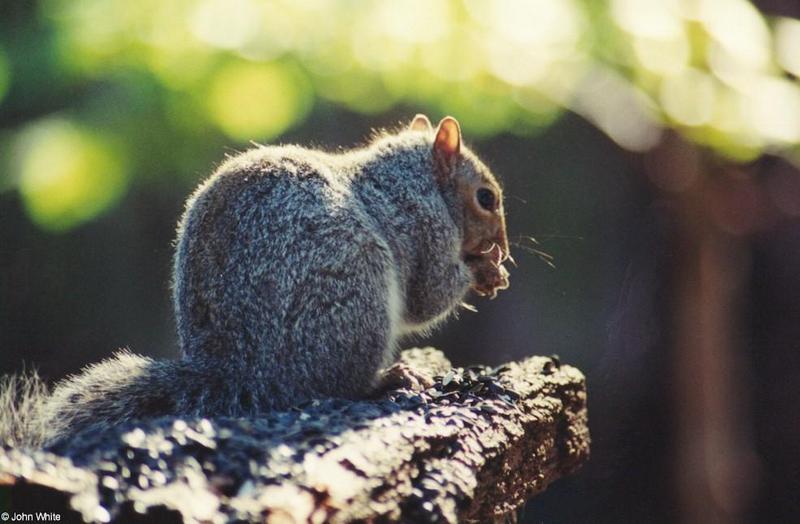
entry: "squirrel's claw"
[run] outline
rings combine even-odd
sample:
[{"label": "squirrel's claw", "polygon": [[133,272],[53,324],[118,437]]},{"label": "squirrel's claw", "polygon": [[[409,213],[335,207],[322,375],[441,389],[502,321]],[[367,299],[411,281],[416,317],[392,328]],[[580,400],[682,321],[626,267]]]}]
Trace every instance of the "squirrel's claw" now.
[{"label": "squirrel's claw", "polygon": [[373,393],[377,396],[393,390],[405,389],[418,392],[424,390],[433,386],[435,382],[433,377],[422,371],[414,368],[403,362],[398,362],[379,372],[377,387]]},{"label": "squirrel's claw", "polygon": [[461,302],[460,305],[463,308],[471,312],[476,313],[478,312],[477,308],[474,306],[465,302]]}]

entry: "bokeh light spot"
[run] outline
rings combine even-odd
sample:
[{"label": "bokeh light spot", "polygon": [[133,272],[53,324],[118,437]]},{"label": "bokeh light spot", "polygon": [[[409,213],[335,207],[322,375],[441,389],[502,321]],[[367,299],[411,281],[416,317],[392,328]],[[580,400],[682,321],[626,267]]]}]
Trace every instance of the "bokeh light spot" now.
[{"label": "bokeh light spot", "polygon": [[657,74],[664,75],[673,75],[678,74],[689,64],[690,54],[689,40],[687,35],[683,34],[679,38],[663,39],[635,38],[633,42],[634,51],[638,61],[647,69]]},{"label": "bokeh light spot", "polygon": [[118,151],[103,139],[66,120],[52,118],[29,125],[16,138],[14,152],[14,163],[20,191],[27,211],[32,219],[43,228],[53,231],[64,231],[93,218],[108,208],[122,196],[127,186],[128,178]]},{"label": "bokeh light spot", "polygon": [[771,42],[769,30],[760,12],[751,4],[744,0],[704,0],[700,9],[703,25],[712,37],[715,45],[711,49],[719,48],[729,60],[737,65],[737,69],[744,69],[750,71],[761,71],[768,67],[770,59],[770,50]]},{"label": "bokeh light spot", "polygon": [[592,122],[618,144],[632,151],[646,151],[658,143],[661,135],[661,129],[653,112],[653,104],[648,100],[646,95],[620,75],[606,68],[597,67],[587,74],[576,91],[574,105],[576,111]]},{"label": "bokeh light spot", "polygon": [[452,17],[450,0],[404,0],[400,1],[377,2],[371,17],[367,15],[367,20],[379,27],[389,36],[398,40],[413,43],[431,43],[443,38],[449,33]]},{"label": "bokeh light spot", "polygon": [[781,79],[769,77],[762,77],[746,98],[750,115],[755,129],[766,139],[773,142],[790,144],[800,141],[800,87],[795,83]]},{"label": "bokeh light spot", "polygon": [[683,30],[682,22],[678,16],[678,10],[674,1],[660,0],[611,0],[611,13],[616,23],[627,32],[638,37],[660,40],[671,40],[681,36]]},{"label": "bokeh light spot", "polygon": [[514,86],[537,85],[564,62],[572,61],[580,53],[581,33],[585,24],[581,9],[570,0],[502,0],[498,1],[470,0],[466,5],[472,17],[485,33],[483,38],[486,68],[498,78]]},{"label": "bokeh light spot", "polygon": [[775,31],[775,39],[776,57],[778,61],[785,70],[800,78],[800,20],[788,18],[781,18],[776,22]]},{"label": "bokeh light spot", "polygon": [[312,100],[310,88],[302,73],[295,68],[276,62],[262,64],[254,63],[235,63],[224,67],[215,74],[208,95],[208,108],[211,117],[228,136],[239,141],[258,140],[269,140],[281,134],[306,116],[311,106]]},{"label": "bokeh light spot", "polygon": [[226,49],[235,49],[245,46],[259,31],[264,17],[263,6],[251,0],[206,0],[198,5],[191,18],[190,23],[191,30],[197,38],[214,46]]},{"label": "bokeh light spot", "polygon": [[713,116],[715,98],[714,83],[713,79],[706,73],[697,69],[687,69],[682,74],[665,78],[662,83],[660,93],[661,103],[667,115],[673,120],[682,125],[691,126],[698,126],[708,123]]}]

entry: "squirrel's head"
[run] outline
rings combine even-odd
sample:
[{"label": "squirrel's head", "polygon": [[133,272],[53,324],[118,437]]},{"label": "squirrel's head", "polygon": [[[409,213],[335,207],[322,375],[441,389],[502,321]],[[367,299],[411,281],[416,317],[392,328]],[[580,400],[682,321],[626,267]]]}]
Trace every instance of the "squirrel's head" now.
[{"label": "squirrel's head", "polygon": [[[454,192],[454,196],[461,205],[463,238],[462,255],[464,261],[473,273],[473,290],[482,295],[496,296],[497,291],[509,287],[508,272],[502,264],[510,258],[505,221],[502,189],[490,170],[469,149],[462,145],[460,127],[455,119],[448,116],[441,120],[435,131],[432,150],[435,174],[441,188]],[[410,126],[411,130],[434,133],[430,121],[423,115],[416,115]]]}]

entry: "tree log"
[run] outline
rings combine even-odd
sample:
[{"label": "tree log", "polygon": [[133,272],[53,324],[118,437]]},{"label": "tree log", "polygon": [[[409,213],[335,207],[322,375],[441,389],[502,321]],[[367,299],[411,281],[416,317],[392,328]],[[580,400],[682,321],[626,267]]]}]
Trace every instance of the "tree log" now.
[{"label": "tree log", "polygon": [[585,380],[577,369],[559,364],[557,357],[533,357],[493,369],[488,367],[452,368],[440,352],[428,348],[404,351],[401,359],[413,372],[434,377],[434,385],[420,392],[405,389],[387,389],[377,398],[363,401],[321,400],[257,419],[176,420],[164,419],[127,424],[104,432],[86,432],[43,451],[0,448],[0,505],[6,497],[12,512],[50,511],[95,522],[159,517],[187,522],[207,521],[330,522],[371,521],[460,522],[495,520],[509,514],[555,480],[576,470],[589,456]]}]

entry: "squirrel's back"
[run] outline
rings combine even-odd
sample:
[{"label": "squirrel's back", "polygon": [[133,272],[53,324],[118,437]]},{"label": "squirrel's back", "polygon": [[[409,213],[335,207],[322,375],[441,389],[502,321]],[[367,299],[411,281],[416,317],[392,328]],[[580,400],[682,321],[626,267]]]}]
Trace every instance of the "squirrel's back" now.
[{"label": "squirrel's back", "polygon": [[374,379],[348,380],[352,367],[388,365],[392,352],[375,349],[394,345],[400,306],[386,307],[400,298],[393,254],[352,187],[353,173],[335,156],[294,147],[259,147],[228,161],[190,199],[179,228],[175,261],[174,302],[180,344],[184,359],[215,367],[251,388],[254,404],[263,409],[287,406],[314,396],[357,396]]},{"label": "squirrel's back", "polygon": [[[387,246],[352,192],[348,172],[337,168],[334,156],[297,147],[261,147],[230,159],[189,198],[179,229],[174,271],[174,303],[181,349],[187,356],[230,355],[231,351],[247,351],[242,346],[257,346],[263,350],[279,341],[291,322],[293,311],[301,307],[307,297],[318,293],[317,284],[320,278],[336,278],[336,272],[348,267],[347,260],[356,253],[377,263],[392,264]],[[319,306],[335,306],[332,299]]]}]

